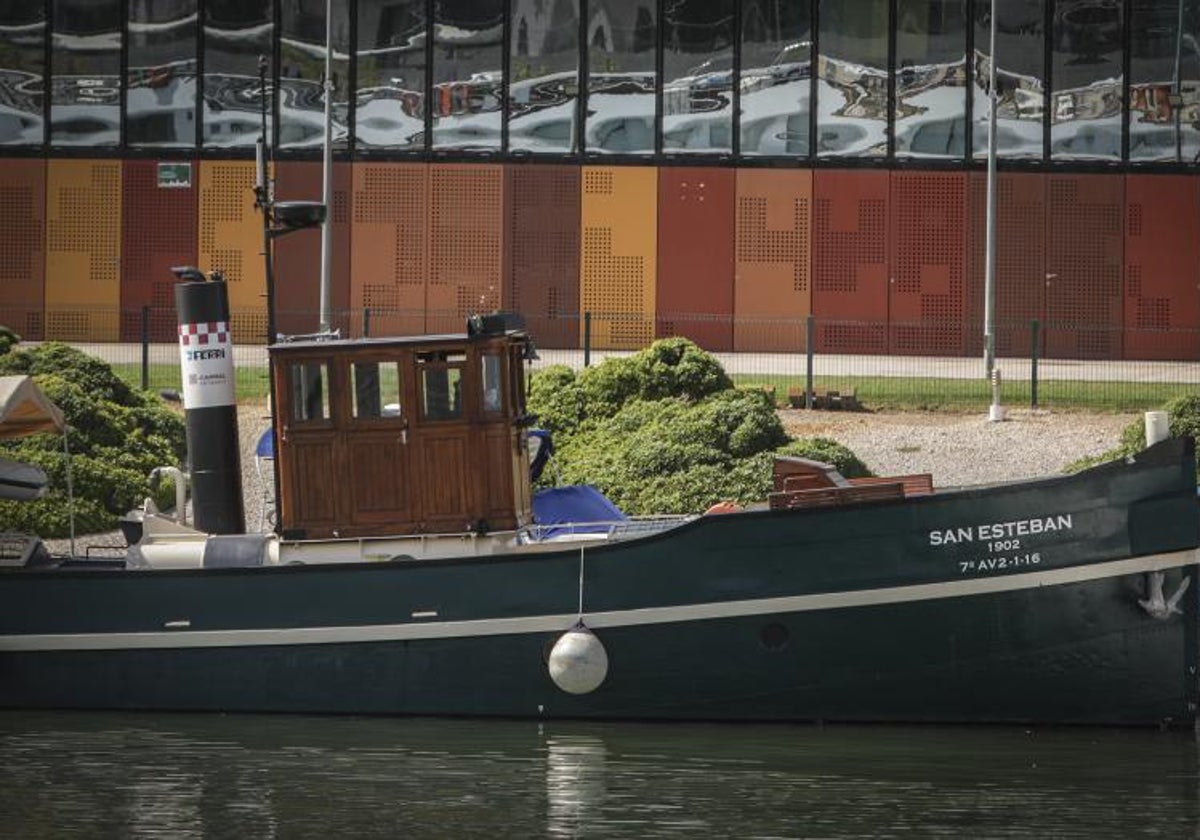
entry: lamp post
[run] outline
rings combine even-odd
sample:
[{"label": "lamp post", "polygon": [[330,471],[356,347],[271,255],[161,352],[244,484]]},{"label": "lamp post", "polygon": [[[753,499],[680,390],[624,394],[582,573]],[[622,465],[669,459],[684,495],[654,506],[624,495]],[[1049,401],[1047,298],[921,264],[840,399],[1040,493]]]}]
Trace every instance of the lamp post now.
[{"label": "lamp post", "polygon": [[995,368],[995,288],[997,169],[997,115],[999,104],[997,89],[997,54],[996,50],[997,20],[997,0],[991,0],[990,10],[989,83],[989,107],[986,194],[985,282],[984,307],[984,332],[985,378],[990,381],[992,388],[992,401],[989,411],[989,421],[1003,420],[1003,410],[999,403],[999,375]]},{"label": "lamp post", "polygon": [[[333,198],[332,173],[332,103],[334,87],[332,77],[333,30],[333,0],[326,0],[326,41],[324,79],[324,126],[322,203],[327,209],[332,207]],[[321,229],[321,254],[319,308],[319,332],[328,332],[332,329],[331,299],[332,224],[329,217],[332,213],[327,213]]]}]

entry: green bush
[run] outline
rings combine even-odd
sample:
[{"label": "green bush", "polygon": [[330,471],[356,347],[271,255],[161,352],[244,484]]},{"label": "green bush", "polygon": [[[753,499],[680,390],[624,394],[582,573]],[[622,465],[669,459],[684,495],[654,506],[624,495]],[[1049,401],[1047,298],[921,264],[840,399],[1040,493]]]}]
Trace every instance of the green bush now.
[{"label": "green bush", "polygon": [[548,368],[533,378],[529,407],[555,435],[561,478],[566,484],[593,483],[625,511],[634,515],[699,512],[721,499],[746,503],[765,499],[771,487],[774,454],[800,454],[848,467],[851,475],[868,474],[854,454],[830,441],[790,441],[768,395],[760,389],[736,390],[716,359],[685,339],[668,339],[628,358],[610,359],[577,375],[562,366]]},{"label": "green bush", "polygon": [[[1170,432],[1171,436],[1191,436],[1200,448],[1200,395],[1186,395],[1170,401],[1160,409],[1167,412]],[[1145,427],[1143,418],[1138,418],[1123,429],[1116,447],[1098,456],[1081,459],[1067,466],[1066,472],[1077,472],[1100,463],[1124,458],[1145,449]]]},{"label": "green bush", "polygon": [[[163,507],[173,502],[172,488],[162,487],[153,493],[148,485],[148,474],[155,466],[180,464],[186,456],[186,436],[182,418],[156,397],[135,391],[114,375],[108,365],[64,344],[48,343],[32,349],[16,349],[0,355],[0,375],[29,374],[48,397],[62,410],[69,424],[68,440],[71,448],[77,534],[114,529],[117,518],[151,494]],[[0,502],[0,519],[6,529],[35,532],[44,537],[62,537],[69,533],[66,461],[61,436],[44,434],[0,444],[2,456],[42,467],[51,481],[45,497],[33,502]]]},{"label": "green bush", "polygon": [[800,457],[833,465],[845,478],[867,477],[872,475],[869,469],[851,450],[839,443],[830,439],[818,437],[813,438],[794,440],[780,449],[777,454],[795,457]]}]

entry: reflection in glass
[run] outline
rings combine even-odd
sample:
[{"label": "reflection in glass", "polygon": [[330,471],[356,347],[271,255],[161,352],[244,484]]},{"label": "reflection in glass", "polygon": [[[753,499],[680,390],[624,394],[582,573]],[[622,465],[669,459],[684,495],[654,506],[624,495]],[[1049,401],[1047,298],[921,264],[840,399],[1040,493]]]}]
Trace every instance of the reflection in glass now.
[{"label": "reflection in glass", "polygon": [[51,102],[51,143],[64,146],[116,146],[120,139],[120,63],[123,4],[120,0],[54,0],[52,5]]},{"label": "reflection in glass", "polygon": [[1200,0],[1141,0],[1133,6],[1131,27],[1132,49],[1130,59],[1130,161],[1165,161],[1194,163],[1200,160]]},{"label": "reflection in glass", "polygon": [[649,154],[654,152],[657,19],[655,2],[651,0],[614,0],[606,5],[590,3],[587,35],[589,48],[588,87],[588,112],[586,117],[585,148],[587,152],[637,154]]},{"label": "reflection in glass", "polygon": [[[206,0],[204,29],[203,142],[207,147],[238,147],[253,146],[261,130],[260,105],[263,93],[260,89],[258,74],[258,57],[263,54],[268,58],[267,78],[269,86],[272,75],[271,63],[273,30],[272,0]],[[272,124],[270,94],[268,89],[268,132]]]},{"label": "reflection in glass", "polygon": [[1122,85],[1122,21],[1123,9],[1121,0],[1056,0],[1054,7],[1052,38],[1051,154],[1054,159],[1092,159],[1119,160],[1121,155]]},{"label": "reflection in glass", "polygon": [[357,0],[357,80],[355,125],[357,146],[370,148],[419,149],[424,145],[424,114],[426,19],[424,0]]},{"label": "reflection in glass", "polygon": [[41,145],[44,141],[43,99],[44,95],[44,40],[47,31],[43,4],[14,0],[0,0],[0,145]]},{"label": "reflection in glass", "polygon": [[578,0],[513,0],[510,51],[510,81],[508,107],[510,149],[534,152],[570,153],[579,150],[575,129],[579,85]]},{"label": "reflection in glass", "polygon": [[895,151],[898,156],[941,158],[962,157],[966,150],[966,12],[964,0],[897,0],[895,136]]},{"label": "reflection in glass", "polygon": [[[324,100],[323,84],[326,55],[326,0],[282,0],[280,55],[280,122],[278,143],[282,147],[324,146]],[[334,87],[332,116],[334,148],[346,148],[348,141],[347,121],[349,90],[348,56],[349,40],[349,0],[333,0],[333,55],[332,72]]]},{"label": "reflection in glass", "polygon": [[132,0],[130,6],[126,116],[127,142],[132,145],[155,146],[194,146],[196,137],[197,0]]},{"label": "reflection in glass", "polygon": [[440,149],[454,148],[498,151],[501,147],[503,63],[503,0],[435,0],[432,104],[433,116],[433,147]]},{"label": "reflection in glass", "polygon": [[882,156],[887,153],[888,84],[888,44],[889,0],[819,0],[819,43],[817,101],[817,155]]},{"label": "reflection in glass", "polygon": [[671,152],[732,152],[733,38],[735,9],[733,0],[673,0],[664,6],[663,33],[663,150]]},{"label": "reflection in glass", "polygon": [[[1045,0],[994,0],[997,10],[997,84],[999,103],[997,118],[997,155],[1007,157],[1042,158],[1044,138],[1045,80],[1044,40]],[[975,20],[974,77],[973,92],[973,147],[976,158],[986,156],[990,102],[987,89],[990,71],[990,3],[976,3]]]},{"label": "reflection in glass", "polygon": [[812,57],[810,7],[808,3],[781,3],[774,0],[743,0],[740,94],[740,150],[743,155],[782,155],[807,156],[809,152],[810,84]]}]

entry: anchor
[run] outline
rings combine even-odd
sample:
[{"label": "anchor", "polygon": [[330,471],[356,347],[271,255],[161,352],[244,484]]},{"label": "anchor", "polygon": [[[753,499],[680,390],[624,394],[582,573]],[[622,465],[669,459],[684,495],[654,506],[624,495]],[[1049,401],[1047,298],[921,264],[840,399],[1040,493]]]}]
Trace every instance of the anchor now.
[{"label": "anchor", "polygon": [[1164,597],[1165,572],[1156,571],[1149,574],[1147,589],[1149,597],[1138,601],[1139,605],[1152,617],[1159,620],[1168,620],[1172,614],[1182,614],[1177,605],[1187,590],[1190,583],[1190,578],[1185,576],[1173,594],[1168,598]]}]

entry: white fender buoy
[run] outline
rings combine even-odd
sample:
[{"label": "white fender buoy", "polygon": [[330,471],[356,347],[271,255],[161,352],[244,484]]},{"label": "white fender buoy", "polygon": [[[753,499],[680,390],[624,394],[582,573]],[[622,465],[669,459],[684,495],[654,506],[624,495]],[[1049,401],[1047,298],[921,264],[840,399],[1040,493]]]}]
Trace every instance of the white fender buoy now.
[{"label": "white fender buoy", "polygon": [[1145,433],[1146,446],[1150,446],[1163,440],[1170,436],[1169,425],[1169,417],[1166,411],[1150,411],[1144,413]]},{"label": "white fender buoy", "polygon": [[548,658],[549,675],[557,686],[565,692],[578,695],[590,693],[600,686],[606,678],[608,667],[607,653],[601,641],[586,627],[579,625],[565,632],[555,643]]}]

